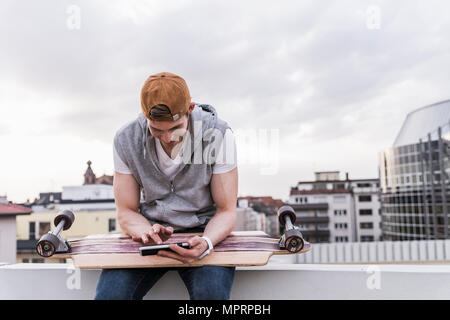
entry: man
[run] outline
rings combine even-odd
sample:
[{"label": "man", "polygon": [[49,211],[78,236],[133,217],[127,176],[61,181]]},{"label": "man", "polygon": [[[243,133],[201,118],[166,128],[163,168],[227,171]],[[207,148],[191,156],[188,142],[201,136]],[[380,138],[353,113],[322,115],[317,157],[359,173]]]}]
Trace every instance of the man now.
[{"label": "man", "polygon": [[[236,147],[231,129],[226,122],[218,118],[215,109],[208,105],[199,105],[192,102],[185,80],[173,73],[164,72],[149,76],[141,91],[141,113],[138,118],[119,129],[114,137],[114,192],[120,228],[135,240],[147,244],[159,244],[169,239],[174,232],[201,232],[203,237],[195,236],[189,240],[189,250],[172,244],[171,251],[159,251],[159,255],[175,259],[187,263],[203,258],[232,231],[235,223],[238,179],[236,163]],[[177,270],[188,290],[191,299],[229,299],[235,268],[215,266],[195,267],[128,269],[103,269],[97,286],[95,299],[142,299],[155,283],[169,270]],[[141,190],[144,201],[140,204]]]}]

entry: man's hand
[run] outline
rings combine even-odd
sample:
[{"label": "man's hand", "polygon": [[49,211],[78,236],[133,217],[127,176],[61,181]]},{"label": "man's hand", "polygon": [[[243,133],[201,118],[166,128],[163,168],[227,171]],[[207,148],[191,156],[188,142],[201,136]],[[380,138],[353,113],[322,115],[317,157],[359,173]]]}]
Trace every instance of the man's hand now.
[{"label": "man's hand", "polygon": [[188,240],[188,243],[191,249],[186,249],[173,244],[168,247],[174,252],[162,250],[158,251],[158,255],[167,257],[175,259],[188,264],[193,262],[197,260],[208,248],[208,244],[206,240],[198,236],[195,236]]},{"label": "man's hand", "polygon": [[144,244],[152,243],[152,241],[156,244],[160,244],[169,239],[172,235],[174,231],[172,227],[165,227],[158,224],[154,224],[153,226],[143,225],[135,226],[129,231],[130,235],[134,241],[140,241]]}]

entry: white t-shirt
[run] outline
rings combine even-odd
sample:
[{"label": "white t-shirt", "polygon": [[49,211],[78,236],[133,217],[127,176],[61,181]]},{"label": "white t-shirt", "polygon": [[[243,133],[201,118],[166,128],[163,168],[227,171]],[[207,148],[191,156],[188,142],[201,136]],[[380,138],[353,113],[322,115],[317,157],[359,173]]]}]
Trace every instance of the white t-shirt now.
[{"label": "white t-shirt", "polygon": [[[230,129],[227,129],[224,136],[224,140],[222,144],[222,148],[218,149],[216,160],[213,166],[213,174],[220,174],[228,172],[235,168],[237,164],[236,144],[234,135]],[[171,177],[177,170],[181,164],[182,160],[181,159],[182,149],[178,152],[177,156],[173,159],[169,157],[162,147],[159,139],[155,138],[156,151],[160,168],[167,176]],[[114,165],[115,171],[124,174],[132,174],[131,170],[128,167],[120,158],[113,143]]]}]

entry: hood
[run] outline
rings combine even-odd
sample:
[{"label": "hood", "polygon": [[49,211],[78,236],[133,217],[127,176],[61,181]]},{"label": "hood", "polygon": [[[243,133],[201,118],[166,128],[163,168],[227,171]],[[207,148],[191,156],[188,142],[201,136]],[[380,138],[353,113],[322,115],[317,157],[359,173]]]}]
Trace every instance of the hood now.
[{"label": "hood", "polygon": [[[214,107],[210,105],[204,104],[195,104],[194,110],[192,112],[190,116],[189,122],[188,129],[190,133],[191,137],[195,137],[194,134],[194,123],[197,121],[202,121],[202,134],[208,129],[213,127],[217,121],[217,113]],[[147,140],[153,138],[149,129],[147,119],[142,112],[138,117],[138,122],[141,128],[142,136],[142,144],[144,159],[146,159],[147,149]],[[191,155],[194,151],[202,141],[202,139],[196,138],[191,139]]]}]

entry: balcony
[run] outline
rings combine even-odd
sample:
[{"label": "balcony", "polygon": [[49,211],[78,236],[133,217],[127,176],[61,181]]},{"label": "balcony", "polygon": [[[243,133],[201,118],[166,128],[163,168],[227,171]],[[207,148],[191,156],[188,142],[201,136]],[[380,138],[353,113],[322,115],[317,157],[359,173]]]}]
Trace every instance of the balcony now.
[{"label": "balcony", "polygon": [[17,240],[17,253],[34,253],[36,252],[36,248],[35,250],[38,240],[36,239],[30,239],[28,240]]},{"label": "balcony", "polygon": [[330,235],[330,231],[328,230],[312,229],[314,230],[306,229],[305,230],[301,230],[301,233],[306,237],[312,236],[319,237],[329,237]]},{"label": "balcony", "polygon": [[289,204],[295,211],[299,211],[316,210],[328,210],[329,206],[328,203],[307,203],[303,204]]},{"label": "balcony", "polygon": [[296,222],[294,223],[298,224],[317,223],[329,223],[329,217],[327,216],[298,216],[297,214]]}]

